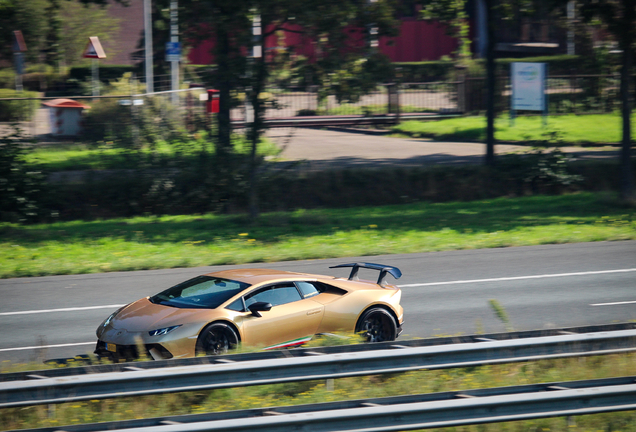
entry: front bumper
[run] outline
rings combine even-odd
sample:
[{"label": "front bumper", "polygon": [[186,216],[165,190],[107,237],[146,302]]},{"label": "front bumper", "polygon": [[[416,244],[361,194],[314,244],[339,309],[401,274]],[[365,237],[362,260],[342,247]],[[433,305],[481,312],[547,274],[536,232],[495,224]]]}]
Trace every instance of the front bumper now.
[{"label": "front bumper", "polygon": [[160,344],[149,344],[127,345],[108,343],[98,339],[94,352],[98,357],[107,359],[114,362],[125,361],[133,361],[144,357],[150,359],[160,360],[161,359],[169,359],[173,357],[172,353],[171,353]]}]

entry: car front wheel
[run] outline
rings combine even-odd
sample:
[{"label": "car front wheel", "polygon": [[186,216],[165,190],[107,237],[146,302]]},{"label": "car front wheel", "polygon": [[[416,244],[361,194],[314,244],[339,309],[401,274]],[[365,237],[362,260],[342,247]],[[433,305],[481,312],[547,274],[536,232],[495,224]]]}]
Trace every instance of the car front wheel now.
[{"label": "car front wheel", "polygon": [[394,318],[389,312],[382,308],[372,308],[365,312],[360,318],[356,327],[356,332],[361,333],[367,342],[377,342],[392,341],[396,339],[397,335],[397,326]]},{"label": "car front wheel", "polygon": [[223,354],[232,349],[235,348],[239,341],[236,332],[229,325],[222,323],[213,323],[204,328],[199,335],[196,346],[196,355],[216,355]]}]

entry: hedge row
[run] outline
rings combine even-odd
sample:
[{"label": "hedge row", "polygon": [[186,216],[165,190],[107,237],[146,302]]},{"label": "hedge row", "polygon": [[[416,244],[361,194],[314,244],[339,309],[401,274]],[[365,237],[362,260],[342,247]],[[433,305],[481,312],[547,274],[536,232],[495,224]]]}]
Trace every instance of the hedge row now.
[{"label": "hedge row", "polygon": [[[617,163],[613,161],[598,163],[573,165],[566,171],[546,175],[543,163],[563,169],[558,159],[545,155],[536,160],[516,157],[502,158],[497,169],[493,170],[480,166],[465,166],[437,168],[411,168],[353,169],[275,174],[261,178],[259,183],[260,207],[261,211],[278,211],[305,208],[342,207],[395,204],[423,201],[439,202],[456,201],[467,201],[505,196],[517,196],[582,191],[612,191],[618,189]],[[208,169],[191,167],[181,171],[154,171],[138,174],[131,171],[100,175],[94,171],[84,178],[84,182],[57,183],[49,184],[48,207],[59,210],[59,217],[64,220],[121,217],[148,214],[193,214],[213,211],[246,213],[248,206],[246,172],[236,172],[230,188],[209,166],[216,166],[209,162]]]},{"label": "hedge row", "polygon": [[[442,81],[447,79],[451,79],[455,70],[455,63],[447,60],[442,60],[438,61],[408,62],[399,62],[393,63],[396,68],[396,78],[401,82],[419,82]],[[570,74],[574,71],[577,73],[596,73],[592,70],[586,70],[586,64],[581,56],[575,55],[557,55],[553,56],[545,56],[521,58],[504,58],[496,59],[497,67],[502,71],[509,70],[511,62],[543,62],[548,64],[548,70],[550,75]],[[468,73],[472,76],[476,76],[485,75],[485,61],[481,59],[475,61],[468,69]]]},{"label": "hedge row", "polygon": [[[106,83],[112,80],[117,80],[125,73],[130,72],[134,72],[137,66],[125,65],[99,65],[99,80]],[[92,76],[92,66],[77,66],[70,69],[68,78],[77,80],[78,82],[91,80]]]},{"label": "hedge row", "polygon": [[[10,101],[0,100],[0,122],[27,121],[31,120],[40,104],[38,100],[20,100]],[[38,96],[37,92],[24,91],[19,93],[11,89],[0,89],[0,98],[33,98]]]},{"label": "hedge row", "polygon": [[[57,71],[50,67],[47,67],[43,70],[37,65],[28,68],[22,76],[23,87],[27,90],[44,92],[61,86],[68,87],[67,83],[69,79],[77,83],[85,81],[90,81],[92,77],[92,68],[89,66],[84,66],[74,67],[69,70],[68,74]],[[99,70],[99,77],[102,82],[107,83],[112,80],[118,80],[124,73],[134,71],[136,66],[124,65],[100,65]],[[15,88],[15,71],[11,68],[5,68],[0,70],[0,88]]]}]

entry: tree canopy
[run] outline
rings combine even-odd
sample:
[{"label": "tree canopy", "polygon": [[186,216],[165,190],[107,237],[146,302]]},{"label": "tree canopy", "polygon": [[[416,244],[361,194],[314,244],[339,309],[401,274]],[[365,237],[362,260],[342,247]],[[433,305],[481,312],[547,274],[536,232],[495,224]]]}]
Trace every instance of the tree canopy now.
[{"label": "tree canopy", "polygon": [[61,60],[67,67],[84,61],[81,55],[89,36],[99,36],[102,43],[106,46],[118,28],[118,20],[107,15],[106,3],[98,1],[94,2],[74,0],[0,0],[0,58],[11,60],[13,41],[13,31],[20,30],[24,37],[27,48],[25,59],[32,63],[46,62],[56,67]]}]

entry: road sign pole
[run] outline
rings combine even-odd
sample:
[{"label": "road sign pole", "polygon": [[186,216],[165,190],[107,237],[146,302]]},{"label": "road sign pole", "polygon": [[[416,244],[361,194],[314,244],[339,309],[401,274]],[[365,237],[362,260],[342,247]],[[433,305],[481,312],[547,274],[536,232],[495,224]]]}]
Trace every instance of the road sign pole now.
[{"label": "road sign pole", "polygon": [[13,33],[13,49],[15,65],[16,73],[15,83],[17,92],[21,92],[23,89],[23,85],[22,76],[24,68],[23,58],[23,54],[27,49],[21,30],[14,30]]},{"label": "road sign pole", "polygon": [[89,37],[89,41],[84,51],[83,57],[92,59],[92,84],[93,90],[92,92],[94,97],[100,95],[99,82],[99,70],[98,59],[106,58],[106,55],[97,36]]},{"label": "road sign pole", "polygon": [[100,94],[99,83],[99,72],[98,59],[94,58],[93,60],[92,58],[92,78],[93,96],[99,96]]},{"label": "road sign pole", "polygon": [[151,0],[144,0],[144,27],[145,49],[145,63],[146,85],[146,92],[151,94],[154,90],[153,63],[152,29],[151,8]]},{"label": "road sign pole", "polygon": [[23,56],[21,52],[14,52],[15,67],[16,67],[15,82],[16,92],[23,92],[23,83],[22,79],[23,67]]},{"label": "road sign pole", "polygon": [[[173,0],[170,4],[171,35],[171,42],[178,44],[179,40],[178,31],[178,0]],[[179,88],[179,60],[174,58],[171,62],[171,87],[173,91],[180,89]],[[172,93],[172,101],[173,105],[177,105],[178,101],[178,93]]]}]

